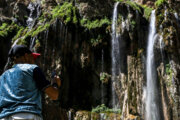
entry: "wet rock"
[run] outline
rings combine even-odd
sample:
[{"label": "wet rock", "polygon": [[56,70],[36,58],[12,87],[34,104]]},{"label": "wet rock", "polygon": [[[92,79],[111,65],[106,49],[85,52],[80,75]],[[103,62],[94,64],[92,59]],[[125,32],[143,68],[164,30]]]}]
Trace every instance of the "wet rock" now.
[{"label": "wet rock", "polygon": [[168,120],[173,118],[174,120],[179,119],[177,111],[179,111],[179,106],[180,98],[179,93],[180,91],[178,85],[179,87],[179,80],[178,82],[177,77],[180,75],[177,75],[177,71],[179,71],[180,69],[179,65],[178,65],[172,61],[170,62],[170,66],[164,65],[162,62],[161,64],[158,68],[158,75],[160,79],[161,94],[163,107],[163,111],[165,120]]},{"label": "wet rock", "polygon": [[[111,35],[109,31],[106,41],[103,41],[96,46],[92,47],[89,41],[94,34],[105,33],[102,29],[104,28],[92,31],[77,25],[67,25],[63,24],[61,20],[57,19],[57,21],[61,21],[56,23],[53,28],[51,27],[37,35],[40,44],[38,51],[42,52],[41,65],[49,80],[51,73],[54,69],[62,78],[63,82],[61,98],[59,103],[46,101],[44,111],[45,120],[54,120],[58,119],[62,120],[67,119],[67,111],[58,106],[62,106],[68,109],[72,107],[79,109],[91,109],[91,107],[101,103],[101,82],[99,78],[104,76],[99,74],[102,72],[101,65],[102,61],[101,52],[104,48],[104,68],[103,72],[109,74],[111,73],[111,60],[110,45]],[[79,120],[88,120],[92,119],[111,120],[115,117],[119,120],[123,118],[129,120],[139,119],[139,116],[132,116],[135,115],[142,115],[141,119],[144,119],[146,93],[144,89],[146,81],[145,65],[146,47],[148,28],[148,21],[144,19],[142,14],[130,6],[124,3],[119,5],[119,9],[118,13],[120,17],[118,19],[118,33],[122,35],[123,40],[120,40],[122,52],[121,61],[122,72],[116,76],[118,80],[113,83],[120,106],[122,109],[122,116],[114,113],[92,113],[88,111],[77,111],[74,119]],[[163,61],[160,55],[160,43],[157,42],[154,49],[158,49],[155,56],[158,69],[159,86],[162,102],[163,111],[165,120],[171,119],[175,120],[179,120],[180,102],[180,81],[180,64],[179,60],[180,50],[180,44],[179,40],[180,36],[180,28],[178,27],[178,23],[172,12],[174,10],[168,10],[168,9],[173,7],[179,17],[180,15],[178,0],[169,0],[170,6],[167,5],[157,9],[157,31],[158,33],[156,41],[158,41],[163,32],[164,49],[165,57],[163,64],[159,64]],[[73,2],[73,5],[77,6],[80,12],[81,18],[87,18],[93,20],[99,19],[105,16],[111,19],[114,2],[110,0],[101,1],[103,0],[65,0]],[[11,22],[14,16],[20,23],[25,24],[27,18],[29,14],[28,5],[32,1],[28,0],[0,0],[0,23],[7,21]],[[8,50],[4,47],[10,48],[10,40],[12,39],[13,35],[6,38],[2,38],[0,43],[3,58],[0,59],[4,65]],[[44,0],[41,1],[43,9],[47,12],[48,17],[48,11],[58,4],[60,5],[66,1],[58,0]],[[106,84],[102,87],[105,87],[105,95],[103,96],[107,105],[111,98],[110,93],[111,91],[109,87],[111,76],[107,75],[104,80]],[[155,0],[136,0],[137,2],[151,6],[154,5]],[[167,18],[164,14],[167,8],[168,11]],[[175,67],[168,67],[167,64],[168,64]],[[108,30],[111,31],[110,24]]]},{"label": "wet rock", "polygon": [[87,111],[77,111],[75,116],[74,120],[90,120],[91,119],[90,115],[91,117],[91,113]]},{"label": "wet rock", "polygon": [[113,8],[113,1],[109,0],[102,1],[100,0],[95,0],[97,1],[91,0],[78,0],[80,1],[76,1],[76,5],[79,9],[81,17],[82,15],[85,18],[93,19],[95,17],[100,17],[107,16],[111,15],[111,12]]},{"label": "wet rock", "polygon": [[122,120],[121,117],[121,115],[120,114],[110,113],[94,113],[87,111],[78,111],[77,110],[76,115],[74,119],[75,120],[111,120],[115,119],[118,120]]},{"label": "wet rock", "polygon": [[2,0],[0,4],[0,11],[1,19],[3,18],[1,17],[6,18],[8,17],[9,20],[13,15],[13,10],[14,6],[17,1],[18,0]]},{"label": "wet rock", "polygon": [[139,116],[136,116],[129,114],[127,118],[124,119],[126,120],[141,120]]},{"label": "wet rock", "polygon": [[43,107],[43,119],[46,120],[69,120],[67,114],[67,110],[66,110],[62,108],[60,108],[58,104],[52,103],[54,104],[44,104]]},{"label": "wet rock", "polygon": [[15,17],[18,21],[19,22],[22,24],[26,24],[26,21],[29,15],[29,11],[28,11],[27,7],[29,4],[31,0],[18,0],[15,4],[13,10],[13,17]]},{"label": "wet rock", "polygon": [[154,6],[154,2],[157,0],[135,0],[135,2],[149,6],[149,7],[153,7]]},{"label": "wet rock", "polygon": [[42,7],[44,10],[51,10],[54,6],[58,5],[59,1],[57,0],[43,0],[45,1],[41,1]]}]

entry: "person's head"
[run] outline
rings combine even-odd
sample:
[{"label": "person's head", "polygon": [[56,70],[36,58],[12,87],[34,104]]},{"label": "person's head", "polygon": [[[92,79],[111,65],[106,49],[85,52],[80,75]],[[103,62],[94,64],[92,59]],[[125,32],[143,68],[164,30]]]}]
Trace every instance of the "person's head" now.
[{"label": "person's head", "polygon": [[16,45],[12,47],[9,52],[8,55],[15,64],[22,63],[34,64],[35,63],[35,59],[41,54],[35,53],[31,53],[33,52],[29,50],[26,46],[22,45]]}]

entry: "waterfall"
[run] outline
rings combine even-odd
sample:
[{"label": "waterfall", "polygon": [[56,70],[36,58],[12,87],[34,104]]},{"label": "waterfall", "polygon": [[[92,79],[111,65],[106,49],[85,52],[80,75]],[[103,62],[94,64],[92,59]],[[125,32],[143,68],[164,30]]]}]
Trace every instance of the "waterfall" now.
[{"label": "waterfall", "polygon": [[174,15],[177,20],[179,20],[179,18],[177,12],[175,12]]},{"label": "waterfall", "polygon": [[166,8],[164,14],[165,21],[166,19],[167,21],[167,16],[168,12]]},{"label": "waterfall", "polygon": [[13,44],[11,47],[12,48],[14,46],[18,43],[19,39],[17,39]]},{"label": "waterfall", "polygon": [[[41,11],[40,8],[41,4],[42,3],[38,0],[34,3],[30,3],[27,8],[30,10],[30,13],[28,18],[26,22],[29,29],[31,29],[34,25],[36,21],[40,15]],[[37,14],[34,14],[35,13]]]},{"label": "waterfall", "polygon": [[116,105],[115,96],[115,88],[113,87],[113,83],[114,85],[117,78],[116,76],[119,75],[120,71],[120,62],[119,64],[120,58],[120,54],[119,39],[118,40],[119,36],[116,31],[117,21],[117,9],[119,2],[116,2],[114,6],[113,14],[112,27],[112,38],[111,45],[112,49],[111,53],[112,61],[112,70],[111,68],[112,76],[111,80],[112,86],[112,107],[115,108],[117,104]]},{"label": "waterfall", "polygon": [[180,26],[180,20],[178,16],[177,12],[175,12],[174,15],[176,19],[178,26],[179,28]]},{"label": "waterfall", "polygon": [[71,119],[72,113],[69,109],[68,114],[68,120],[71,120],[72,118]]},{"label": "waterfall", "polygon": [[[38,0],[34,3],[30,3],[27,8],[30,10],[30,13],[28,18],[26,22],[29,29],[30,31],[32,29],[35,24],[41,13],[41,9],[40,8],[41,4],[40,0]],[[30,50],[33,50],[34,44],[35,46],[35,41],[37,38],[37,36],[36,36],[32,38],[31,37],[30,44]]]},{"label": "waterfall", "polygon": [[106,117],[105,113],[100,113],[100,120],[105,120],[106,118]]},{"label": "waterfall", "polygon": [[33,50],[34,44],[35,46],[35,41],[37,38],[37,36],[33,37],[32,37],[30,41],[30,50]]},{"label": "waterfall", "polygon": [[160,49],[162,60],[163,61],[164,61],[164,57],[163,50],[164,46],[163,37],[163,32],[159,39]]},{"label": "waterfall", "polygon": [[147,52],[147,58],[146,65],[147,63],[146,70],[147,79],[146,88],[146,102],[145,100],[146,106],[146,112],[145,116],[146,120],[160,120],[159,113],[160,115],[158,107],[157,100],[159,96],[157,96],[156,78],[156,72],[154,58],[154,51],[153,49],[155,41],[155,35],[156,31],[155,26],[155,10],[153,10],[151,14],[151,19],[149,29],[148,43]]},{"label": "waterfall", "polygon": [[[34,8],[32,3],[29,4],[28,9],[30,10],[30,14],[26,22],[27,22],[27,26],[32,28],[37,18],[39,17],[40,13],[40,0],[38,0],[36,4],[35,3],[35,7]],[[10,59],[8,58],[7,62],[4,68],[4,71],[8,69],[10,66],[11,68],[11,64],[12,64]],[[37,10],[36,12],[37,12],[36,18],[34,21],[33,17],[33,13],[35,9],[36,6]],[[17,44],[20,39],[19,37],[12,45],[11,48]],[[30,50],[33,45],[35,40],[35,38],[30,38],[32,39],[30,45],[30,47],[31,45]],[[22,37],[21,37],[22,39],[24,38]]]}]

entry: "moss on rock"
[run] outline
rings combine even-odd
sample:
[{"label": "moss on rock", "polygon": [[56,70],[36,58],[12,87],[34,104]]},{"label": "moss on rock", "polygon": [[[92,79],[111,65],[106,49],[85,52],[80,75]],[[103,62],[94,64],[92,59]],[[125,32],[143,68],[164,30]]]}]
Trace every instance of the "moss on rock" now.
[{"label": "moss on rock", "polygon": [[111,23],[110,19],[109,19],[106,17],[102,19],[91,20],[93,21],[86,19],[81,19],[81,23],[80,21],[81,25],[82,26],[89,29],[89,30],[102,27],[104,25],[110,25]]},{"label": "moss on rock", "polygon": [[153,9],[147,6],[143,5],[142,7],[144,8],[144,15],[143,15],[148,21],[149,19],[149,18]]},{"label": "moss on rock", "polygon": [[19,30],[19,26],[16,24],[12,22],[11,24],[5,23],[3,23],[0,27],[0,36],[5,38],[5,37],[9,36],[9,33],[13,33],[12,32],[17,30],[18,28]]},{"label": "moss on rock", "polygon": [[78,10],[75,6],[74,7],[72,3],[64,2],[62,6],[57,6],[51,11],[52,17],[52,19],[58,18],[62,20],[66,24],[71,23],[69,22],[76,24],[78,23],[78,19],[77,12],[78,14]]},{"label": "moss on rock", "polygon": [[164,4],[167,4],[167,0],[158,0],[155,2],[155,6],[158,7]]}]

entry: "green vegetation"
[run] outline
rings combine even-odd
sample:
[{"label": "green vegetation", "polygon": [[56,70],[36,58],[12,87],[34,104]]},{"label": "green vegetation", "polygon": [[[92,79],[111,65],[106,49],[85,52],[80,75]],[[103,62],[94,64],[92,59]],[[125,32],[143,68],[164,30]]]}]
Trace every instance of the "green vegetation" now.
[{"label": "green vegetation", "polygon": [[50,25],[49,23],[44,24],[46,25],[41,24],[43,25],[40,25],[37,27],[30,30],[29,29],[29,28],[20,27],[19,30],[16,35],[13,39],[13,43],[14,42],[18,39],[19,39],[17,44],[25,44],[26,46],[27,42],[27,38],[30,37],[34,37],[38,35],[40,33],[48,29],[49,29]]},{"label": "green vegetation", "polygon": [[116,2],[122,2],[129,5],[130,6],[135,10],[138,10],[141,14],[142,12],[139,5],[135,2],[128,0],[113,0]]},{"label": "green vegetation", "polygon": [[136,3],[132,1],[127,0],[126,2],[125,0],[125,3],[132,7],[134,10],[138,10],[139,13],[143,13],[142,12],[139,5]]},{"label": "green vegetation", "polygon": [[37,50],[41,45],[38,39],[36,39],[34,48]]},{"label": "green vegetation", "polygon": [[104,72],[103,72],[101,73],[100,74],[100,81],[103,83],[107,83],[110,78],[110,75],[108,73]]},{"label": "green vegetation", "polygon": [[167,0],[158,0],[155,2],[155,6],[158,7],[162,5],[163,4],[167,3]]},{"label": "green vegetation", "polygon": [[167,78],[167,85],[170,86],[172,85],[172,83],[173,71],[170,65],[171,64],[166,64],[165,67],[166,74],[168,75]]},{"label": "green vegetation", "polygon": [[144,8],[144,15],[143,16],[148,20],[150,16],[153,9],[149,7],[144,5],[145,6],[141,6]]},{"label": "green vegetation", "polygon": [[52,18],[52,17],[51,13],[47,12],[43,12],[41,16],[38,18],[39,22],[39,23],[43,23],[47,21],[47,20],[51,20]]},{"label": "green vegetation", "polygon": [[132,30],[134,29],[136,25],[136,21],[135,20],[131,20],[130,22]]},{"label": "green vegetation", "polygon": [[123,19],[120,13],[119,15],[118,13],[117,24],[121,24]]},{"label": "green vegetation", "polygon": [[12,39],[14,41],[19,38],[24,30],[24,27],[21,26],[15,37]]},{"label": "green vegetation", "polygon": [[33,30],[31,37],[32,36],[33,37],[37,35],[41,32],[45,31],[46,30],[50,27],[50,24],[48,23],[44,24],[46,25],[41,25],[36,28],[38,29]]},{"label": "green vegetation", "polygon": [[10,25],[6,23],[3,23],[0,27],[0,36],[3,37],[9,36],[8,35],[8,33],[13,32],[13,30],[15,30],[19,28],[17,24],[11,23]]},{"label": "green vegetation", "polygon": [[120,114],[121,112],[121,110],[119,109],[111,109],[107,107],[103,104],[102,105],[98,105],[97,107],[92,109],[92,112],[99,113],[105,112],[106,113],[116,113]]},{"label": "green vegetation", "polygon": [[63,2],[65,3],[61,6],[57,6],[52,10],[51,15],[52,13],[52,18],[55,19],[55,18],[59,18],[66,24],[70,22],[75,23],[73,24],[77,24],[78,23],[78,19],[77,14],[78,12],[76,7],[71,4],[73,3]]},{"label": "green vegetation", "polygon": [[104,35],[101,35],[106,33],[110,32],[109,31],[108,27],[112,24],[111,23],[110,19],[109,19],[105,17],[104,19],[97,19],[93,21],[87,19],[83,19],[80,21],[80,25],[85,28],[86,28],[90,31],[92,32],[93,31],[96,29],[97,30],[102,27],[104,27],[105,31],[106,30],[105,32],[101,34],[102,33],[96,34],[96,32],[93,32],[92,38],[90,38],[90,42],[92,45],[94,47],[101,43],[102,43],[103,39],[104,39]]},{"label": "green vegetation", "polygon": [[168,76],[169,74],[172,79],[172,72],[173,72],[171,68],[170,64],[166,64],[166,68],[165,71],[166,69],[166,73]]},{"label": "green vegetation", "polygon": [[0,25],[0,36],[4,37],[7,36],[8,32],[7,28],[8,26],[8,24],[7,23],[3,23],[1,27]]},{"label": "green vegetation", "polygon": [[3,29],[7,28],[8,24],[7,23],[3,23],[0,27],[0,30],[5,30]]},{"label": "green vegetation", "polygon": [[99,34],[97,38],[91,38],[90,43],[91,41],[92,46],[94,47],[101,43],[102,41],[102,36],[100,35]]},{"label": "green vegetation", "polygon": [[81,26],[88,28],[89,30],[102,27],[104,25],[110,25],[111,23],[111,21],[107,18],[106,17],[103,19],[99,19],[101,20],[97,19],[93,21],[91,21],[87,19],[82,19],[80,22]]}]

